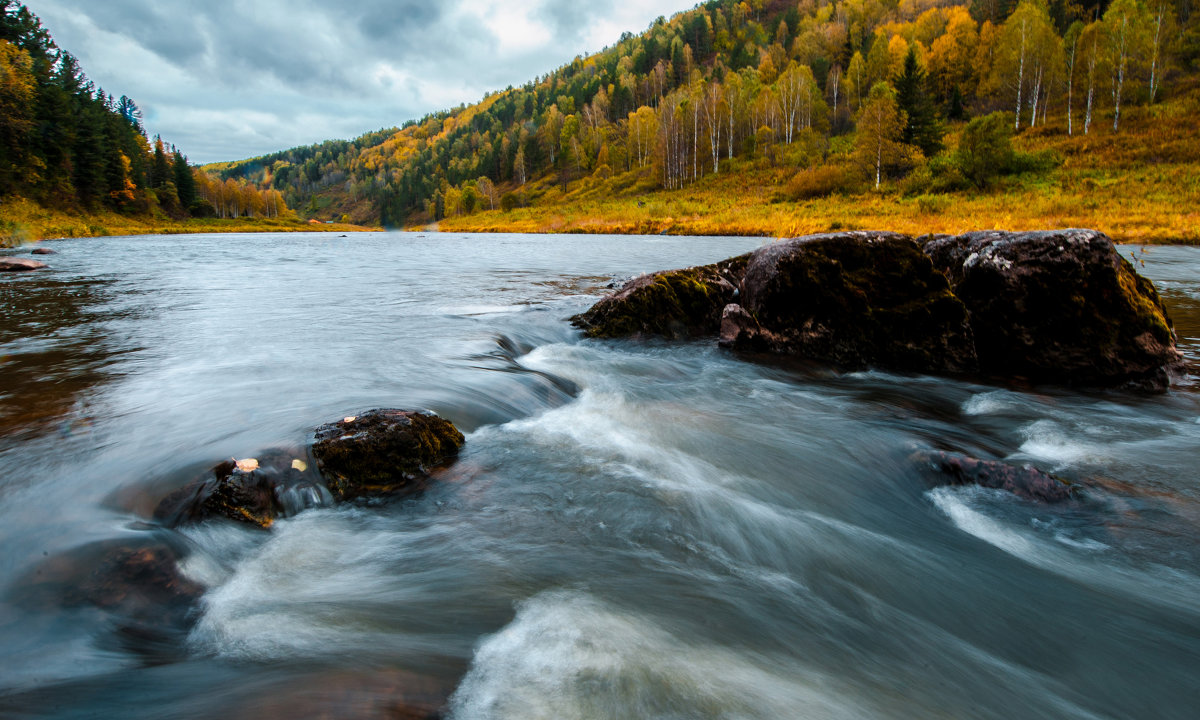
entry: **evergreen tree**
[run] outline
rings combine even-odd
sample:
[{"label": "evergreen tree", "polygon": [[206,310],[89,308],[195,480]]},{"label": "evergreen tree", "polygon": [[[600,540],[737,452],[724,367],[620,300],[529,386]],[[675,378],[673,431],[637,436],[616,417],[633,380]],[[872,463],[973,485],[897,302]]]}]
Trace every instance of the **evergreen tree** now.
[{"label": "evergreen tree", "polygon": [[189,210],[197,203],[197,190],[194,176],[187,160],[177,148],[173,153],[173,162],[172,162],[174,181],[181,206],[185,210]]},{"label": "evergreen tree", "polygon": [[925,70],[921,68],[914,48],[910,48],[906,55],[902,71],[895,81],[896,99],[898,106],[908,116],[902,137],[902,142],[919,147],[927,156],[931,156],[942,148],[942,130],[932,98],[928,90]]},{"label": "evergreen tree", "polygon": [[174,181],[174,174],[170,167],[162,140],[160,136],[156,136],[154,144],[153,157],[150,174],[150,183],[153,188],[157,190],[165,186],[168,181]]}]

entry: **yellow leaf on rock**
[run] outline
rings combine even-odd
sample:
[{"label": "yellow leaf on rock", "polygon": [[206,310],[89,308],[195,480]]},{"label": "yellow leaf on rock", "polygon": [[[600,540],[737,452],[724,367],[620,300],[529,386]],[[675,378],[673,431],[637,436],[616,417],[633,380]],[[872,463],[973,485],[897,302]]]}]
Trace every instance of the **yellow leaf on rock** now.
[{"label": "yellow leaf on rock", "polygon": [[305,472],[307,469],[307,463],[299,459],[294,459],[291,465],[292,468],[300,472]]},{"label": "yellow leaf on rock", "polygon": [[356,420],[358,418],[355,416],[351,416],[344,418],[343,422],[346,423],[350,423]]},{"label": "yellow leaf on rock", "polygon": [[238,470],[248,473],[256,470],[260,467],[257,459],[250,458],[252,459],[245,459],[236,461],[236,466]]}]

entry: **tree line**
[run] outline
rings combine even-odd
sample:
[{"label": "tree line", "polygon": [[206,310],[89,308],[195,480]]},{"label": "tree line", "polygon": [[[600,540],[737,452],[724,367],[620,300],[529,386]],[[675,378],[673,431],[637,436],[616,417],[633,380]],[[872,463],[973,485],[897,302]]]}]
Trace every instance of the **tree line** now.
[{"label": "tree line", "polygon": [[480,180],[519,198],[522,184],[550,173],[564,181],[640,170],[664,188],[681,188],[738,160],[786,163],[801,169],[819,167],[840,138],[852,139],[857,164],[874,183],[914,167],[943,150],[944,124],[1004,109],[1014,131],[1046,123],[1052,114],[1065,117],[1064,133],[1092,133],[1100,115],[1119,133],[1122,109],[1129,103],[1157,103],[1172,76],[1193,69],[1200,52],[1200,35],[1188,0],[1020,0],[975,0],[968,4],[931,0],[712,0],[670,19],[660,18],[641,36],[624,35],[614,47],[575,61],[524,86],[489,95],[481,103],[436,113],[399,129],[242,163],[228,171],[282,192],[293,206],[323,192],[370,209],[383,224],[399,224],[415,212],[435,218],[490,205]]},{"label": "tree line", "polygon": [[224,186],[216,192],[209,177],[191,166],[178,148],[146,135],[141,111],[132,99],[108,94],[89,80],[72,54],[58,47],[37,17],[15,0],[0,0],[0,197],[25,196],[48,206],[92,211],[106,209],[140,216],[160,211],[177,220],[190,216],[234,216],[251,213],[272,216],[286,211],[279,191],[257,189],[243,182],[238,185],[239,200],[231,201]]}]

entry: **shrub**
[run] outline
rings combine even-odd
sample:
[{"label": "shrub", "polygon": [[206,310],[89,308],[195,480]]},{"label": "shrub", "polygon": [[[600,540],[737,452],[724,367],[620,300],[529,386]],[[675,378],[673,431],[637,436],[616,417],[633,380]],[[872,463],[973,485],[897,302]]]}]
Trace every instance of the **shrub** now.
[{"label": "shrub", "polygon": [[792,200],[801,200],[825,196],[835,193],[850,193],[858,189],[862,182],[862,177],[856,168],[836,165],[825,165],[802,170],[790,179],[784,189],[784,196]]},{"label": "shrub", "polygon": [[510,212],[514,209],[523,206],[524,204],[523,198],[518,193],[508,192],[501,197],[500,204],[502,211],[506,212]]},{"label": "shrub", "polygon": [[971,120],[964,129],[955,156],[955,164],[961,174],[980,189],[986,187],[998,177],[1008,171],[1012,165],[1014,153],[1012,146],[1013,122],[1011,113],[995,112],[988,115]]}]

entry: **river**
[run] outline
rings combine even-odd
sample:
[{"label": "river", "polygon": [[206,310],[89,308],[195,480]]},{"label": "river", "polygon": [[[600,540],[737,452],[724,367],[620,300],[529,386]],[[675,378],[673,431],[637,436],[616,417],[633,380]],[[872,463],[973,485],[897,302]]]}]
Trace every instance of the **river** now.
[{"label": "river", "polygon": [[[377,233],[108,238],[52,242],[51,270],[0,277],[0,717],[18,718],[405,718],[442,704],[451,718],[1196,718],[1200,701],[1200,396],[1189,378],[1160,396],[991,385],[939,377],[748,364],[706,342],[586,341],[567,322],[616,282],[642,272],[714,261],[760,247],[762,239]],[[428,408],[454,421],[468,437],[459,462],[419,498],[307,510],[262,531],[218,521],[168,531],[151,520],[156,500],[223,459],[308,443],[315,426],[376,407]],[[79,598],[106,548],[168,544],[203,597],[157,624],[153,597],[96,604]],[[943,488],[912,455],[930,448],[1033,465],[1085,483],[1086,499],[1052,507],[983,488]],[[1155,247],[1140,257],[1168,303],[1189,360],[1200,360],[1200,249]]]}]

